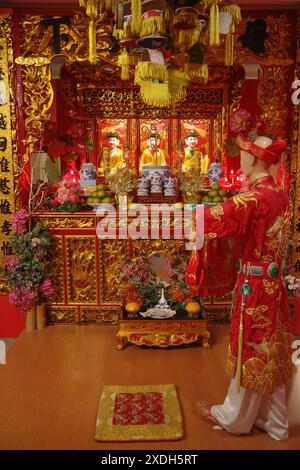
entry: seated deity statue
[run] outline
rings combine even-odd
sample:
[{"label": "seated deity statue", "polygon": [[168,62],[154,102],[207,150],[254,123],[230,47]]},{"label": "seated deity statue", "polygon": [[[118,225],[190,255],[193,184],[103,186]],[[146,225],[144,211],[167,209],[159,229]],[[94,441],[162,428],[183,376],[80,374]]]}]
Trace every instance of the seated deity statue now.
[{"label": "seated deity statue", "polygon": [[160,136],[156,133],[151,133],[147,142],[148,146],[142,153],[139,165],[139,171],[141,175],[142,173],[143,167],[148,166],[167,166],[163,150],[159,148],[160,144]]},{"label": "seated deity statue", "polygon": [[123,150],[120,147],[120,137],[116,132],[112,131],[107,134],[107,138],[109,147],[109,154],[103,161],[103,168],[102,170],[104,174],[114,174],[118,168],[122,168],[125,167],[125,163]]},{"label": "seated deity statue", "polygon": [[186,174],[194,174],[195,171],[202,174],[206,174],[209,164],[209,160],[208,155],[203,155],[198,146],[197,148],[198,142],[198,134],[196,130],[190,130],[185,140],[186,146],[184,150],[184,160],[182,166],[182,172]]}]

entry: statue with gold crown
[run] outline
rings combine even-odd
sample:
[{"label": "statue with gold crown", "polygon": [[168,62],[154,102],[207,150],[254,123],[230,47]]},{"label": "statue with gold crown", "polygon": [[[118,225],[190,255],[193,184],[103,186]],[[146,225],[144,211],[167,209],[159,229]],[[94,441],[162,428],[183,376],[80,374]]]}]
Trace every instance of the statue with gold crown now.
[{"label": "statue with gold crown", "polygon": [[162,167],[167,166],[163,150],[160,148],[160,136],[156,129],[150,131],[149,137],[147,141],[147,147],[142,153],[140,160],[139,166],[139,170],[140,176],[143,172],[143,168],[147,166],[155,167]]},{"label": "statue with gold crown", "polygon": [[198,146],[198,139],[199,135],[196,129],[191,129],[188,133],[185,140],[186,146],[184,150],[184,160],[182,166],[182,172],[187,175],[196,174],[194,173],[205,175],[207,171],[209,164],[209,159],[208,155],[203,155]]}]

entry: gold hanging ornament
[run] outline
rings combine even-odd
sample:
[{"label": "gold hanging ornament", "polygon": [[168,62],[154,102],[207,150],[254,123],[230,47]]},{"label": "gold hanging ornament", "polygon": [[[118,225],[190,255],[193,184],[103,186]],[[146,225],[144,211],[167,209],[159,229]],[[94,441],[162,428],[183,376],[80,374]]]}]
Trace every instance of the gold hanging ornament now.
[{"label": "gold hanging ornament", "polygon": [[79,0],[79,6],[86,9],[86,14],[89,18],[89,27],[88,31],[89,45],[89,62],[93,65],[95,65],[97,61],[96,50],[96,21],[98,13],[98,0]]},{"label": "gold hanging ornament", "polygon": [[203,25],[199,23],[199,25],[195,28],[191,30],[183,30],[177,29],[175,30],[174,41],[174,45],[177,49],[182,50],[186,50],[191,48],[195,44],[199,41],[201,32],[203,28]]},{"label": "gold hanging ornament", "polygon": [[144,49],[142,53],[141,60],[138,62],[137,67],[135,74],[135,83],[140,85],[142,80],[157,80],[163,82],[168,80],[168,74],[163,55],[161,51],[148,49]]},{"label": "gold hanging ornament", "polygon": [[118,66],[122,67],[121,68],[121,80],[129,80],[129,72],[130,58],[128,53],[126,49],[124,47],[121,53],[118,57],[118,62],[117,60]]},{"label": "gold hanging ornament", "polygon": [[157,10],[152,10],[145,12],[142,16],[141,21],[141,25],[140,36],[142,37],[157,34],[164,34],[165,32],[165,22],[164,18],[163,11]]},{"label": "gold hanging ornament", "polygon": [[131,26],[132,32],[135,36],[138,36],[140,32],[141,26],[142,7],[141,0],[132,0],[131,2],[132,16],[132,22]]},{"label": "gold hanging ornament", "polygon": [[123,26],[124,18],[124,0],[120,0],[116,2],[115,9],[115,24],[113,30],[113,36],[118,40],[122,40],[125,36],[125,31]]},{"label": "gold hanging ornament", "polygon": [[220,44],[219,23],[219,11],[218,0],[204,0],[204,1],[203,5],[206,10],[209,6],[210,8],[210,17],[209,30],[210,28],[209,41],[210,45],[218,45]]}]

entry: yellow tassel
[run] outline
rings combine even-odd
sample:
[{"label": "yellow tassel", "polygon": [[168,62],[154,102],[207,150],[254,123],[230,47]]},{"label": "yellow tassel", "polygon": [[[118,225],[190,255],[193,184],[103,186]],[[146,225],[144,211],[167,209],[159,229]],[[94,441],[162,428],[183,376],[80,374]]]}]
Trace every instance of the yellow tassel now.
[{"label": "yellow tassel", "polygon": [[121,80],[129,80],[129,69],[130,59],[128,53],[126,49],[123,49],[121,53],[118,57],[118,64],[121,68]]},{"label": "yellow tassel", "polygon": [[136,74],[137,78],[143,80],[154,80],[165,81],[169,78],[168,77],[167,69],[165,64],[161,64],[155,63],[148,61],[140,61],[138,64]]},{"label": "yellow tassel", "polygon": [[234,61],[234,36],[230,31],[230,33],[226,35],[225,46],[225,65],[228,66],[232,66]]},{"label": "yellow tassel", "polygon": [[157,83],[150,81],[143,81],[141,85],[140,91],[141,97],[145,104],[156,107],[165,107],[170,106],[171,102],[171,96],[169,92],[168,83]]},{"label": "yellow tassel", "polygon": [[141,0],[132,0],[131,4],[132,12],[132,32],[137,36],[138,36],[140,31],[141,25],[141,21],[142,9]]},{"label": "yellow tassel", "polygon": [[195,28],[192,30],[176,30],[175,32],[174,43],[175,47],[180,49],[181,50],[189,49],[200,40],[200,34],[203,27],[201,23],[197,28]]},{"label": "yellow tassel", "polygon": [[140,58],[140,54],[136,54],[132,53],[130,54],[129,55],[129,64],[133,66],[136,66],[138,63]]},{"label": "yellow tassel", "polygon": [[89,62],[93,65],[95,65],[97,61],[96,52],[96,29],[95,20],[93,19],[91,19],[89,23]]},{"label": "yellow tassel", "polygon": [[207,3],[211,5],[210,10],[210,45],[219,45],[220,41],[219,28],[219,13],[218,0],[208,0],[208,2]]},{"label": "yellow tassel", "polygon": [[200,79],[204,82],[202,83],[207,83],[208,79],[208,66],[207,64],[187,63],[185,66],[185,72],[189,75],[190,79]]},{"label": "yellow tassel", "polygon": [[125,33],[123,29],[117,29],[116,24],[113,29],[113,36],[118,40],[123,39],[125,37]]},{"label": "yellow tassel", "polygon": [[127,66],[122,66],[121,71],[121,80],[124,81],[129,80],[130,76],[129,78],[129,67]]},{"label": "yellow tassel", "polygon": [[184,72],[178,70],[170,69],[169,72],[169,91],[171,95],[172,99],[172,103],[173,105],[177,102],[182,100],[186,98],[186,88],[190,82],[190,78],[188,74]]},{"label": "yellow tassel", "polygon": [[238,347],[237,366],[236,376],[237,378],[237,393],[240,393],[241,382],[242,374],[242,356],[243,336],[243,326],[244,325],[240,324],[238,342]]},{"label": "yellow tassel", "polygon": [[164,34],[165,32],[165,22],[163,16],[154,16],[156,17],[152,17],[145,19],[142,20],[141,27],[140,36],[142,37],[158,33],[160,33]]},{"label": "yellow tassel", "polygon": [[222,11],[230,13],[233,19],[236,23],[239,23],[241,20],[241,8],[237,5],[227,5],[222,8]]},{"label": "yellow tassel", "polygon": [[86,8],[86,15],[92,18],[96,18],[98,13],[98,7],[97,0],[87,0],[86,2],[85,0]]},{"label": "yellow tassel", "polygon": [[[189,26],[189,27],[194,26],[195,28],[195,15],[186,15],[184,18],[184,20],[185,24]],[[183,20],[181,16],[179,15],[174,17],[173,24],[175,25],[180,22],[181,24]]]},{"label": "yellow tassel", "polygon": [[171,17],[170,13],[170,9],[168,8],[167,8],[163,10],[163,15],[165,19],[166,22],[170,22]]},{"label": "yellow tassel", "polygon": [[129,37],[131,34],[131,21],[127,21],[126,23],[125,21],[123,27],[124,31],[124,37]]}]

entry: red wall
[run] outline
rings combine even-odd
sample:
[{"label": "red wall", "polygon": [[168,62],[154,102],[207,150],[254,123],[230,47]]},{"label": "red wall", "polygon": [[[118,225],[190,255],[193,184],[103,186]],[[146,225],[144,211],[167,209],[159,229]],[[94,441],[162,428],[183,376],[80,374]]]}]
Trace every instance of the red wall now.
[{"label": "red wall", "polygon": [[[248,111],[253,115],[259,114],[260,111],[257,98],[258,86],[258,80],[251,80],[247,79],[249,80],[244,80],[243,90],[241,99],[240,104],[240,108],[246,109]],[[240,157],[227,157],[227,164],[229,174],[231,169],[236,172],[240,167]]]},{"label": "red wall", "polygon": [[8,296],[0,296],[0,338],[15,338],[21,333],[24,328],[25,320],[25,316],[18,310],[14,306],[10,304],[8,300]]}]

